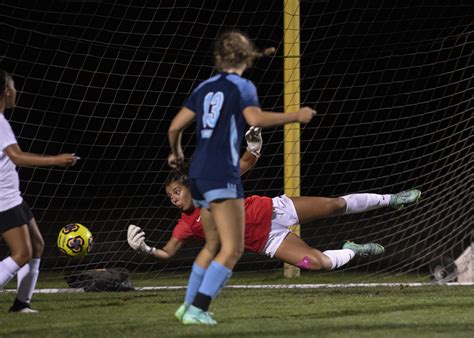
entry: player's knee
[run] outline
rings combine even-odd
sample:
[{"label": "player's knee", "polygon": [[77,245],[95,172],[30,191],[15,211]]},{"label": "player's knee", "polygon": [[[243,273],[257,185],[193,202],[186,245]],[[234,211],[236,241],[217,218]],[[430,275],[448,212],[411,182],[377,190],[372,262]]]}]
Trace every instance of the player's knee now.
[{"label": "player's knee", "polygon": [[26,247],[21,250],[16,251],[12,251],[11,256],[14,261],[21,267],[28,263],[30,261],[31,261],[33,255],[32,250],[30,247]]},{"label": "player's knee", "polygon": [[44,241],[42,237],[35,239],[32,244],[33,248],[33,250],[32,255],[37,258],[41,257],[44,250]]},{"label": "player's knee", "polygon": [[222,247],[221,252],[227,259],[233,261],[237,262],[243,254],[244,250],[244,245],[236,244],[228,247]]},{"label": "player's knee", "polygon": [[204,248],[211,256],[215,256],[219,250],[219,248],[220,246],[218,241],[206,241]]},{"label": "player's knee", "polygon": [[297,267],[298,267],[305,270],[311,270],[315,271],[322,270],[331,270],[332,266],[331,262],[324,259],[324,258],[321,253],[317,252],[318,253],[313,253],[306,256],[300,261],[297,263]]},{"label": "player's knee", "polygon": [[234,248],[234,252],[236,258],[237,256],[237,259],[240,259],[244,252],[244,246],[243,244],[238,246],[236,246],[238,247]]},{"label": "player's knee", "polygon": [[230,253],[231,258],[232,258],[236,261],[238,261],[240,259],[244,252],[244,247],[242,246],[243,247],[237,246],[239,247],[235,247]]},{"label": "player's knee", "polygon": [[36,232],[30,232],[31,236],[32,254],[34,258],[38,258],[42,255],[44,248],[44,242],[43,238],[39,232],[40,231]]},{"label": "player's knee", "polygon": [[335,198],[331,200],[332,206],[335,213],[341,214],[345,212],[347,206],[346,202],[343,198],[339,197],[340,198]]}]

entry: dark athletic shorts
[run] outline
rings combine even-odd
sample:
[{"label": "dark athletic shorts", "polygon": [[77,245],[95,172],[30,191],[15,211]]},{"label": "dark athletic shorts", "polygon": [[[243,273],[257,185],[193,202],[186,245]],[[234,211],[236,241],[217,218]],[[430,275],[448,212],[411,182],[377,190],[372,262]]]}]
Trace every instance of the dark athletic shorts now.
[{"label": "dark athletic shorts", "polygon": [[31,219],[33,219],[33,215],[27,203],[24,200],[22,203],[10,209],[0,212],[0,233],[3,233],[15,227],[21,226],[25,224],[28,224]]}]

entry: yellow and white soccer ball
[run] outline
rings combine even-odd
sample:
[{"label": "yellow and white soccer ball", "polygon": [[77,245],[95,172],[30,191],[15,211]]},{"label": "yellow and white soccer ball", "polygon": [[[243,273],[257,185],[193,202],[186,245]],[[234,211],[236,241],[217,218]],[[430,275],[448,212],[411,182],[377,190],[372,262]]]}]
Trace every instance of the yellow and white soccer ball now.
[{"label": "yellow and white soccer ball", "polygon": [[60,230],[57,242],[57,245],[60,251],[65,254],[72,257],[81,257],[87,255],[90,251],[92,246],[93,238],[91,233],[86,226],[78,223],[73,223],[65,226]]}]

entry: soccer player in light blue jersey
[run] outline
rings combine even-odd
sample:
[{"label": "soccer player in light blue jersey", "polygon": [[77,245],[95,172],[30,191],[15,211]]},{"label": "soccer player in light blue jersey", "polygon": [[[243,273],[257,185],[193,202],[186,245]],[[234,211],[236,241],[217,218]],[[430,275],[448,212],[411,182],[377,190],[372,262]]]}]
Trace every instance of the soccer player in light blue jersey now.
[{"label": "soccer player in light blue jersey", "polygon": [[216,297],[231,275],[232,270],[244,251],[244,227],[245,221],[243,193],[239,167],[240,147],[246,124],[262,128],[276,126],[294,122],[307,123],[315,116],[316,111],[308,107],[304,107],[293,113],[279,113],[263,112],[260,107],[255,85],[250,81],[242,77],[243,72],[252,65],[255,59],[274,52],[273,47],[261,53],[256,50],[253,44],[245,34],[237,31],[225,32],[217,41],[214,49],[215,63],[219,73],[200,84],[192,93],[171,123],[168,133],[171,150],[168,162],[171,167],[177,169],[182,168],[184,157],[181,145],[182,132],[195,120],[196,126],[197,147],[192,157],[189,170],[190,188],[195,206],[201,208],[200,214],[206,239],[206,243],[196,258],[189,279],[185,302],[178,310],[176,316],[182,319],[183,324],[196,324],[213,325],[217,323],[212,317],[208,310],[211,300]]}]

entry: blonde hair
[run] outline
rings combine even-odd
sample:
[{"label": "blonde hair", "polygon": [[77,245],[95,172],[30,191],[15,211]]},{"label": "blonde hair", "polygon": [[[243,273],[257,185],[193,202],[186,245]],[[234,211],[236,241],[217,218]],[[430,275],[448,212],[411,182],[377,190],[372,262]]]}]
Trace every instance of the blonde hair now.
[{"label": "blonde hair", "polygon": [[261,52],[257,50],[252,42],[244,33],[235,30],[223,33],[216,42],[214,49],[215,64],[218,70],[221,71],[230,68],[239,68],[243,66],[248,67],[252,66],[255,59],[265,56],[271,55],[276,51],[273,47],[265,49]]}]

